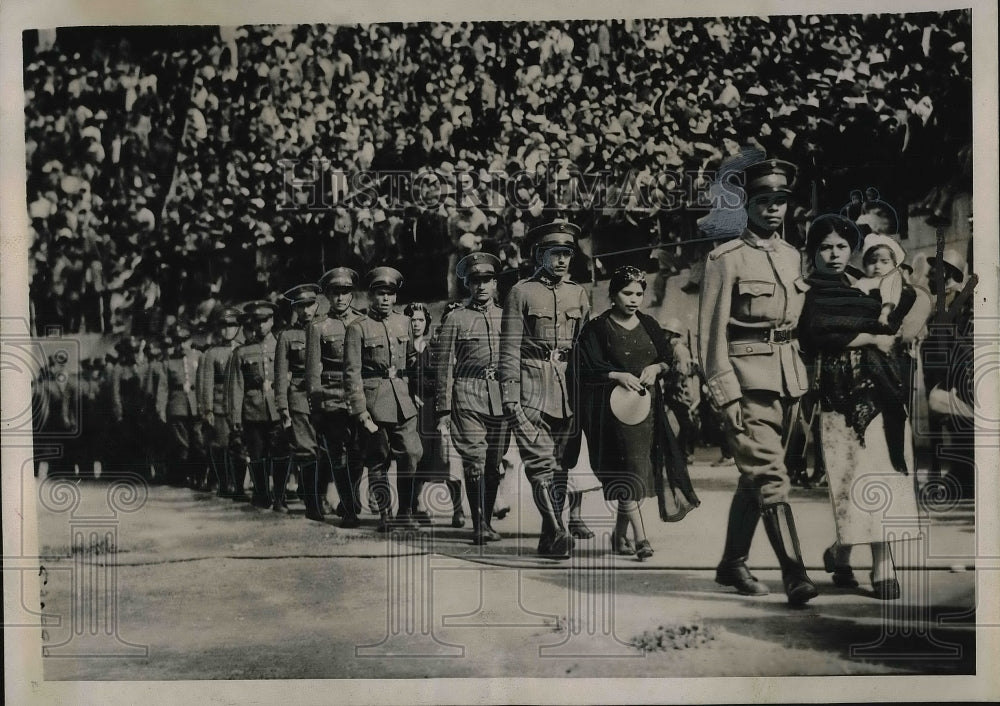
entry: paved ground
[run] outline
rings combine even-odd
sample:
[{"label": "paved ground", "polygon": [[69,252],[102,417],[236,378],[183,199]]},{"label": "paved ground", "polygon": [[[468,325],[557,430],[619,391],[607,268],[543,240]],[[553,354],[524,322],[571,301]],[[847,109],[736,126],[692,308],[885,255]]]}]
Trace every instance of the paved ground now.
[{"label": "paved ground", "polygon": [[[40,484],[39,541],[45,564],[44,612],[56,617],[44,631],[46,680],[134,680],[378,677],[827,675],[852,674],[968,673],[974,669],[975,572],[972,507],[959,504],[930,513],[923,540],[896,545],[904,599],[886,604],[870,597],[866,578],[870,552],[859,549],[856,559],[861,590],[836,590],[820,566],[821,551],[834,534],[826,490],[794,490],[793,501],[806,560],[822,594],[803,609],[789,609],[780,590],[780,574],[761,529],[750,559],[755,572],[774,589],[767,598],[744,598],[714,584],[712,569],[721,549],[726,511],[737,471],[708,465],[715,451],[703,449],[691,469],[702,505],[680,523],[666,524],[647,512],[646,527],[657,554],[649,562],[614,556],[605,549],[611,515],[598,494],[588,492],[583,512],[599,537],[583,543],[571,562],[536,558],[537,518],[527,492],[498,527],[506,539],[481,549],[468,543],[468,531],[450,528],[450,512],[438,511],[432,531],[391,539],[374,534],[374,517],[367,514],[363,528],[347,530],[305,521],[301,504],[287,517],[184,489],[155,487],[137,498],[112,492],[105,482],[78,483],[69,493]],[[645,652],[629,644],[635,640],[666,649]],[[427,497],[433,511],[437,493]],[[111,495],[119,511],[112,517]]]}]

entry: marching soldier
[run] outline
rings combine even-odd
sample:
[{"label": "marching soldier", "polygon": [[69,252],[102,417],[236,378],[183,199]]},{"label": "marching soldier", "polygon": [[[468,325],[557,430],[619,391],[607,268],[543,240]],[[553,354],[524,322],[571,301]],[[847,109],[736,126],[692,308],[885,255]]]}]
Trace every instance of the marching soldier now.
[{"label": "marching soldier", "polygon": [[505,420],[498,376],[502,311],[495,301],[500,260],[491,254],[477,252],[462,258],[455,271],[471,294],[466,306],[451,313],[443,323],[439,334],[438,383],[435,407],[442,433],[450,432],[453,446],[462,458],[466,489],[470,504],[473,529],[473,544],[479,545],[502,538],[492,527],[491,522],[501,476],[502,457],[510,443],[510,432]]},{"label": "marching soldier", "polygon": [[48,357],[48,368],[40,375],[38,391],[42,420],[42,432],[60,446],[58,456],[49,457],[47,476],[51,478],[75,476],[77,441],[80,432],[79,425],[79,382],[67,373],[66,368],[69,357],[65,350],[61,350]]},{"label": "marching soldier", "polygon": [[243,307],[252,331],[252,338],[234,350],[227,373],[227,404],[232,436],[244,447],[249,460],[253,492],[251,502],[255,507],[266,508],[273,506],[268,484],[272,468],[283,466],[285,451],[281,436],[281,425],[274,395],[274,362],[276,343],[272,330],[276,306],[268,301],[253,301]]},{"label": "marching soldier", "polygon": [[134,338],[120,340],[116,346],[118,357],[111,374],[112,417],[115,429],[112,460],[106,469],[102,468],[102,477],[131,471],[137,473],[149,480],[149,464],[143,442],[143,433],[148,427],[144,415],[148,408],[145,388],[147,365],[141,360],[138,342]]},{"label": "marching soldier", "polygon": [[187,485],[192,488],[203,489],[205,478],[199,478],[201,467],[198,461],[203,446],[196,389],[196,384],[200,354],[191,347],[191,330],[185,324],[176,324],[168,339],[169,353],[164,365],[164,374],[156,391],[158,411],[164,409],[171,434],[167,477],[170,484],[176,486]]},{"label": "marching soldier", "polygon": [[390,267],[376,267],[367,276],[371,302],[368,316],[354,321],[347,329],[345,344],[345,381],[350,412],[369,435],[365,445],[370,484],[374,489],[380,513],[379,532],[389,530],[390,495],[388,481],[390,453],[396,460],[399,507],[395,526],[404,529],[415,529],[419,527],[413,516],[416,509],[415,470],[424,450],[417,429],[417,411],[414,399],[410,395],[406,369],[409,323],[407,318],[393,310],[397,292],[402,283],[402,274]]},{"label": "marching soldier", "polygon": [[145,341],[145,350],[139,353],[145,357],[140,363],[143,370],[144,411],[142,415],[142,435],[141,444],[145,454],[145,472],[151,469],[153,474],[151,483],[161,485],[169,481],[168,462],[171,431],[168,426],[165,389],[166,381],[164,354],[165,343],[157,336],[152,336]]},{"label": "marching soldier", "polygon": [[215,319],[216,342],[204,353],[198,374],[199,406],[202,416],[204,434],[210,463],[218,481],[218,497],[231,497],[242,492],[242,484],[237,489],[233,470],[235,461],[228,452],[230,424],[225,403],[226,368],[234,350],[239,344],[241,311],[232,306],[220,310]]},{"label": "marching soldier", "polygon": [[[295,313],[295,321],[278,335],[275,359],[275,400],[283,426],[287,433],[292,459],[300,472],[299,478],[305,480],[301,469],[315,466],[317,459],[317,438],[310,417],[310,409],[305,380],[306,362],[306,332],[318,308],[320,287],[314,284],[303,284],[289,290],[283,295],[291,304]],[[275,468],[274,511],[287,513],[285,490],[291,465],[281,473]],[[311,511],[307,505],[307,516]]]},{"label": "marching soldier", "polygon": [[577,250],[578,226],[565,222],[554,222],[536,227],[528,234],[537,271],[532,277],[520,281],[511,289],[503,310],[499,374],[504,412],[513,422],[513,431],[542,521],[538,551],[542,556],[567,557],[573,548],[573,539],[564,527],[561,516],[564,502],[567,476],[562,460],[570,437],[572,412],[565,377],[569,353],[590,311],[588,297],[582,286],[567,279],[570,262]]},{"label": "marching soldier", "polygon": [[341,502],[341,527],[357,527],[360,523],[357,516],[361,509],[358,488],[363,461],[359,456],[356,424],[349,411],[344,375],[346,334],[349,326],[364,316],[351,306],[358,281],[358,274],[350,268],[339,267],[330,270],[321,277],[319,285],[330,304],[326,317],[313,319],[306,328],[306,349],[305,382],[316,431],[328,460],[318,464],[315,458],[301,466],[305,492],[306,518],[316,521],[324,521],[326,495],[331,474]]},{"label": "marching soldier", "polygon": [[104,418],[101,406],[102,377],[103,361],[99,359],[87,359],[80,362],[79,383],[81,431],[78,441],[78,454],[77,459],[81,478],[95,479],[95,463],[100,460],[103,468]]},{"label": "marching soldier", "polygon": [[801,274],[801,256],[797,249],[776,235],[783,221],[796,170],[793,164],[770,159],[745,168],[747,226],[741,237],[718,246],[707,257],[699,307],[700,358],[714,404],[723,411],[740,477],[730,510],[724,554],[717,570],[716,581],[745,595],[765,595],[768,589],[751,575],[745,564],[759,517],[763,516],[766,531],[781,566],[785,591],[790,604],[803,604],[818,594],[804,569],[791,509],[787,502],[790,483],[784,460],[785,443],[801,396],[807,391],[808,379],[795,334],[807,286]]}]

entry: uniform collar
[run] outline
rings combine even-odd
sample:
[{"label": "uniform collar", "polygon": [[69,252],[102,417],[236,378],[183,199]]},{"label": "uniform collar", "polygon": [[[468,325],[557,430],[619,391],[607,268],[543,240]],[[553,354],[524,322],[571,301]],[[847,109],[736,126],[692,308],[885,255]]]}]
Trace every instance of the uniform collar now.
[{"label": "uniform collar", "polygon": [[535,273],[533,279],[552,289],[559,287],[563,282],[564,280],[554,277],[549,271],[542,267],[540,267]]},{"label": "uniform collar", "polygon": [[483,304],[479,304],[474,302],[470,299],[467,304],[467,308],[480,312],[484,313],[494,308],[495,304],[492,299]]},{"label": "uniform collar", "polygon": [[743,241],[755,248],[767,252],[774,252],[779,239],[777,234],[772,234],[770,238],[766,239],[761,238],[747,228],[742,235]]},{"label": "uniform collar", "polygon": [[392,310],[387,314],[383,315],[375,309],[370,309],[368,313],[369,318],[371,318],[376,321],[383,321],[388,319],[392,314]]}]

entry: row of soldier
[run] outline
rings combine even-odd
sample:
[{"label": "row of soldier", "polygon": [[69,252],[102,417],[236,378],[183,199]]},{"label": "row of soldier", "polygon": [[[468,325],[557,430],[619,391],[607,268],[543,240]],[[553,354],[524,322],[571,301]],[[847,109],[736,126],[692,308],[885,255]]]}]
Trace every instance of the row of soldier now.
[{"label": "row of soldier", "polygon": [[[507,302],[525,315],[503,317],[496,299],[500,261],[488,253],[475,253],[462,260],[456,272],[470,292],[466,305],[449,307],[439,329],[432,374],[439,380],[433,400],[420,397],[408,318],[393,309],[403,276],[393,268],[379,266],[367,274],[369,309],[363,313],[352,306],[361,278],[349,268],[333,268],[316,283],[302,284],[284,293],[294,312],[292,324],[274,336],[275,304],[263,300],[215,312],[213,343],[202,352],[194,348],[190,329],[176,323],[162,341],[125,339],[116,346],[117,360],[82,362],[80,378],[67,377],[64,360],[52,360],[36,391],[48,432],[35,438],[71,438],[49,462],[49,475],[72,475],[76,463],[84,476],[91,475],[99,457],[102,477],[139,472],[150,482],[217,491],[220,496],[246,500],[246,479],[250,480],[252,506],[288,512],[286,490],[293,475],[308,519],[321,522],[331,510],[326,494],[331,481],[341,502],[336,509],[342,527],[360,526],[362,475],[368,473],[368,502],[379,515],[378,530],[415,529],[426,516],[417,509],[422,486],[417,467],[425,448],[418,412],[424,404],[433,404],[437,428],[460,458],[476,544],[501,539],[491,525],[506,453],[513,433],[542,519],[541,555],[567,556],[573,541],[561,518],[567,486],[562,454],[572,412],[564,375],[569,349],[590,311],[585,289],[569,280],[565,271],[576,248],[577,228],[561,221],[540,227],[531,236],[539,272],[516,286]],[[51,410],[79,409],[89,428]],[[327,314],[316,316],[321,292],[330,304]],[[587,526],[577,520],[572,533],[587,536]],[[388,480],[391,462],[397,467],[395,489]]]}]

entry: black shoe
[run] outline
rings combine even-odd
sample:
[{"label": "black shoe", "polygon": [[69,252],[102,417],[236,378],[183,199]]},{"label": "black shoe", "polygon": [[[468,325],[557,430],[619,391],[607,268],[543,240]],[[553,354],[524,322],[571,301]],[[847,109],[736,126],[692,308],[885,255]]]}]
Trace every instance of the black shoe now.
[{"label": "black shoe", "polygon": [[699,292],[700,286],[698,283],[693,283],[689,282],[681,287],[681,291],[691,294]]},{"label": "black shoe", "polygon": [[570,519],[568,525],[569,531],[575,539],[580,539],[585,540],[593,538],[595,535],[585,524],[582,519]]},{"label": "black shoe", "polygon": [[358,517],[354,516],[355,517],[346,517],[342,518],[338,524],[339,528],[356,528],[361,526],[361,522]]},{"label": "black shoe", "polygon": [[835,556],[832,547],[828,547],[823,554],[823,561],[825,572],[832,574],[832,580],[834,585],[841,588],[855,588],[860,585],[850,567],[837,567],[835,561]]},{"label": "black shoe", "polygon": [[874,597],[880,600],[895,600],[900,598],[901,590],[897,578],[886,579],[875,581],[872,574],[872,580],[871,580]]},{"label": "black shoe", "polygon": [[550,535],[542,535],[539,542],[538,550],[539,556],[554,558],[567,559],[570,557],[574,544],[573,536],[561,529]]},{"label": "black shoe", "polygon": [[287,505],[283,503],[275,503],[272,507],[272,511],[282,514],[289,514],[289,509]]},{"label": "black shoe", "polygon": [[511,508],[509,506],[507,507],[501,508],[494,511],[493,516],[495,519],[502,520],[505,518],[510,511]]},{"label": "black shoe", "polygon": [[744,562],[730,567],[717,567],[715,582],[723,586],[734,587],[740,595],[753,596],[759,596],[768,595],[769,591],[768,587],[756,579],[749,571]]},{"label": "black shoe", "polygon": [[326,521],[324,516],[315,514],[308,511],[305,514],[306,519],[316,522],[322,523]]},{"label": "black shoe", "polygon": [[645,539],[638,542],[636,546],[636,552],[635,554],[639,561],[643,561],[653,556],[654,552],[649,541]]},{"label": "black shoe", "polygon": [[451,525],[454,528],[463,528],[466,523],[465,516],[463,511],[459,510],[453,514]]},{"label": "black shoe", "polygon": [[486,541],[491,542],[501,541],[503,539],[502,535],[490,526],[486,525],[484,529],[484,534]]},{"label": "black shoe", "polygon": [[624,535],[618,535],[613,530],[610,536],[610,541],[612,548],[612,552],[618,555],[631,556],[635,554],[635,547],[629,538]]}]

